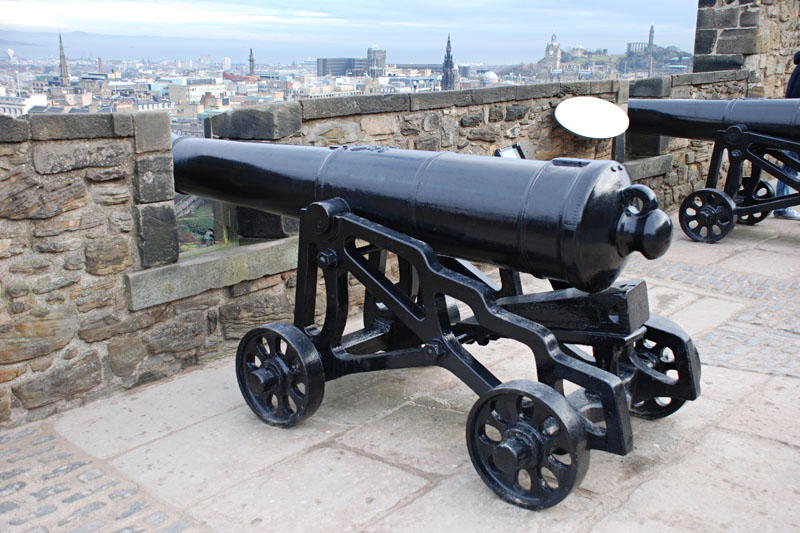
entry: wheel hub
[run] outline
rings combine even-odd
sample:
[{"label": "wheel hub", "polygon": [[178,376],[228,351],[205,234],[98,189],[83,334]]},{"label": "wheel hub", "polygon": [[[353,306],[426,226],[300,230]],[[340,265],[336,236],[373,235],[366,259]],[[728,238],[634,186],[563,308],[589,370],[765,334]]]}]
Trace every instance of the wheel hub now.
[{"label": "wheel hub", "polygon": [[507,474],[514,473],[519,469],[532,464],[537,464],[540,459],[542,446],[538,439],[528,433],[520,428],[512,428],[506,431],[501,442],[496,445],[492,453],[492,461],[499,470]]},{"label": "wheel hub", "polygon": [[268,392],[272,392],[279,387],[281,373],[273,365],[269,365],[250,372],[247,378],[247,384],[251,394],[258,395]]},{"label": "wheel hub", "polygon": [[706,205],[699,209],[697,216],[697,219],[700,224],[705,226],[711,224],[716,221],[717,215],[716,209],[710,206]]}]

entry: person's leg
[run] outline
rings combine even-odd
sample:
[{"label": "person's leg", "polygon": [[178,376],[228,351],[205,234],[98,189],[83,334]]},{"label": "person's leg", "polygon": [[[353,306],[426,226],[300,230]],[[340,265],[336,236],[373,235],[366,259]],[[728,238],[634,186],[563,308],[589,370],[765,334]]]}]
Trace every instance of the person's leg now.
[{"label": "person's leg", "polygon": [[[797,213],[793,208],[786,208],[784,209],[776,209],[774,212],[774,217],[795,220],[800,220],[800,213]],[[776,197],[786,196],[794,192],[790,187],[781,181],[778,181],[776,189]],[[783,164],[782,169],[795,177],[798,175],[798,172]],[[787,152],[788,156],[798,159],[797,153],[792,152]]]}]

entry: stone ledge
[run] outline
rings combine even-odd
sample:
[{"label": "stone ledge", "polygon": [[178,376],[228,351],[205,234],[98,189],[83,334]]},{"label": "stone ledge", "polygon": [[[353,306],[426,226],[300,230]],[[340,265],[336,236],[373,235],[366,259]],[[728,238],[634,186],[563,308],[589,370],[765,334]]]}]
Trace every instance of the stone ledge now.
[{"label": "stone ledge", "polygon": [[129,301],[129,310],[135,311],[197,295],[208,290],[221,288],[234,285],[243,281],[253,280],[266,276],[288,271],[296,268],[297,254],[297,236],[284,239],[241,247],[230,248],[181,260],[177,263],[126,274],[125,280]]},{"label": "stone ledge", "polygon": [[672,86],[687,85],[693,85],[715,83],[724,81],[747,80],[750,76],[752,71],[745,69],[730,69],[726,70],[721,70],[702,72],[698,72],[683,74],[677,74],[672,76]]},{"label": "stone ledge", "polygon": [[671,153],[629,161],[623,164],[631,177],[632,181],[636,182],[646,178],[659,176],[667,174],[672,168],[673,157]]}]

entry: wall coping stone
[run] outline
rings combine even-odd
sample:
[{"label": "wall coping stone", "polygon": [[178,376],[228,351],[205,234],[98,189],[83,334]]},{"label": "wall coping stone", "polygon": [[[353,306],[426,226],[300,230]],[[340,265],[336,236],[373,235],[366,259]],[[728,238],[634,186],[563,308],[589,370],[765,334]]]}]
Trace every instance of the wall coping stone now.
[{"label": "wall coping stone", "polygon": [[753,71],[746,69],[736,69],[734,70],[724,70],[704,72],[698,72],[682,74],[677,74],[672,76],[672,86],[687,85],[694,85],[720,82],[724,81],[747,80]]},{"label": "wall coping stone", "polygon": [[129,300],[129,310],[135,311],[193,296],[209,290],[221,288],[271,275],[282,273],[296,268],[298,240],[296,236],[268,242],[239,247],[234,247],[187,258],[183,258],[177,263],[124,274]]},{"label": "wall coping stone", "polygon": [[23,142],[29,140],[30,136],[30,123],[24,118],[17,119],[4,115],[0,115],[0,142]]},{"label": "wall coping stone", "polygon": [[632,160],[627,161],[623,164],[634,182],[647,178],[659,176],[667,174],[672,168],[673,158],[672,154],[661,155]]},{"label": "wall coping stone", "polygon": [[111,113],[88,113],[84,114],[69,114],[59,115],[37,114],[28,115],[31,126],[32,140],[57,140],[107,138],[116,137],[114,129],[114,120]]},{"label": "wall coping stone", "polygon": [[671,76],[643,78],[630,83],[629,96],[635,98],[641,97],[648,98],[656,98],[669,97],[671,90],[673,81]]}]

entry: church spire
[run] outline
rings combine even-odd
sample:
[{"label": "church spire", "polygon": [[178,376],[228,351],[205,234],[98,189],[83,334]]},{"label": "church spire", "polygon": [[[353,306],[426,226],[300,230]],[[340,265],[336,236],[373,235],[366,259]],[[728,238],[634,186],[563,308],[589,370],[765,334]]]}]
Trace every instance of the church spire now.
[{"label": "church spire", "polygon": [[249,65],[249,73],[251,76],[255,74],[255,59],[254,57],[252,48],[250,48]]},{"label": "church spire", "polygon": [[455,81],[454,64],[451,52],[452,50],[451,45],[450,36],[449,33],[447,42],[446,51],[442,68],[442,73],[441,90],[443,91],[455,89]]},{"label": "church spire", "polygon": [[70,84],[70,80],[68,68],[63,45],[61,34],[59,34],[60,61],[60,71],[59,82],[62,87],[68,87]]}]

